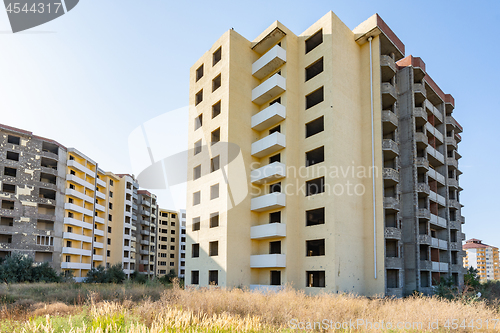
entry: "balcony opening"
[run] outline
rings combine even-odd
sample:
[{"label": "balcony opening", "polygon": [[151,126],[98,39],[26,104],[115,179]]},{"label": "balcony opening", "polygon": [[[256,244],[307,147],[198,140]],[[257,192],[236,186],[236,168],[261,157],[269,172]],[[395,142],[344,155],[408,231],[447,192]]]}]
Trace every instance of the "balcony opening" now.
[{"label": "balcony opening", "polygon": [[8,167],[4,167],[4,176],[16,177],[17,175],[17,169]]},{"label": "balcony opening", "polygon": [[269,187],[269,193],[281,193],[281,182],[276,183],[272,184]]},{"label": "balcony opening", "polygon": [[306,167],[323,162],[324,162],[324,146],[317,148],[308,152],[306,152]]},{"label": "balcony opening", "polygon": [[202,64],[196,71],[196,82],[202,78],[204,74],[204,65]]},{"label": "balcony opening", "polygon": [[219,115],[221,112],[221,101],[219,101],[213,105],[212,108],[212,119]]},{"label": "balcony opening", "polygon": [[18,161],[19,161],[19,153],[18,153],[7,151],[6,158],[7,160]]},{"label": "balcony opening", "polygon": [[398,241],[396,240],[386,240],[386,257],[399,257],[398,245]]},{"label": "balcony opening", "polygon": [[216,270],[210,270],[209,273],[209,285],[218,285],[218,271]]},{"label": "balcony opening", "polygon": [[55,144],[47,142],[43,142],[42,145],[42,151],[51,153],[57,155],[58,155],[59,147]]},{"label": "balcony opening", "polygon": [[306,110],[324,101],[324,87],[320,87],[320,88],[314,91],[306,96]]},{"label": "balcony opening", "polygon": [[200,247],[198,243],[196,244],[192,244],[192,258],[198,258],[199,256],[199,247]]},{"label": "balcony opening", "polygon": [[276,162],[281,162],[281,154],[279,153],[275,155],[274,155],[269,158],[269,164]]},{"label": "balcony opening", "polygon": [[325,254],[325,239],[319,239],[317,240],[312,240],[306,241],[306,256],[310,257],[311,256],[324,256]]},{"label": "balcony opening", "polygon": [[6,193],[10,193],[15,194],[16,192],[16,186],[11,184],[7,184],[3,183],[2,186],[2,191]]},{"label": "balcony opening", "polygon": [[419,222],[419,234],[422,235],[427,235],[428,233],[428,223],[425,221],[421,222]]},{"label": "balcony opening", "polygon": [[211,200],[215,199],[219,197],[219,184],[215,184],[210,187],[210,200]]},{"label": "balcony opening", "polygon": [[456,221],[457,219],[457,213],[455,209],[451,209],[449,210],[450,216],[450,220],[452,221]]},{"label": "balcony opening", "polygon": [[209,242],[209,256],[218,256],[218,241],[211,241],[213,242]]},{"label": "balcony opening", "polygon": [[213,66],[217,64],[221,59],[222,55],[222,47],[219,47],[213,54]]},{"label": "balcony opening", "polygon": [[269,254],[281,254],[281,241],[274,241],[269,243]]},{"label": "balcony opening", "polygon": [[458,241],[457,232],[458,234],[457,230],[450,230],[450,241],[452,242],[456,242]]},{"label": "balcony opening", "polygon": [[8,135],[8,143],[18,145],[20,145],[20,137],[16,136]]},{"label": "balcony opening", "polygon": [[54,169],[52,170],[57,170],[57,161],[52,159],[47,159],[49,158],[42,157],[41,160],[41,166],[47,168]]},{"label": "balcony opening", "polygon": [[201,165],[196,166],[193,170],[193,179],[196,180],[200,178],[201,178]]},{"label": "balcony opening", "polygon": [[194,155],[196,155],[200,153],[201,153],[202,149],[202,140],[198,140],[200,141],[195,142],[194,147]]},{"label": "balcony opening", "polygon": [[281,223],[281,211],[277,211],[279,212],[274,212],[269,214],[269,223]]},{"label": "balcony opening", "polygon": [[269,135],[270,135],[276,132],[280,133],[281,132],[281,128],[280,125],[277,126],[269,130]]},{"label": "balcony opening", "polygon": [[323,131],[324,131],[324,117],[322,116],[306,124],[306,138],[307,138]]},{"label": "balcony opening", "polygon": [[305,80],[306,82],[316,76],[322,72],[323,72],[323,57],[321,58],[309,66],[305,69]]},{"label": "balcony opening", "polygon": [[2,217],[4,216],[0,217],[0,225],[3,226],[7,226],[11,227],[13,226],[14,218],[10,217]]},{"label": "balcony opening", "polygon": [[456,251],[452,251],[451,254],[451,264],[453,265],[457,265],[458,263],[458,256]]},{"label": "balcony opening", "polygon": [[270,271],[270,285],[281,285],[281,271]]},{"label": "balcony opening", "polygon": [[319,287],[324,288],[325,286],[325,271],[306,271],[306,287]]},{"label": "balcony opening", "polygon": [[211,145],[213,145],[218,142],[220,141],[220,128],[219,128],[215,130],[211,133]]},{"label": "balcony opening", "polygon": [[10,235],[4,234],[0,234],[0,243],[12,243],[12,236]]},{"label": "balcony opening", "polygon": [[197,94],[196,92],[195,99],[195,106],[196,106],[202,102],[203,100],[203,89],[201,89]]},{"label": "balcony opening", "polygon": [[320,177],[312,180],[306,181],[306,196],[309,196],[319,194],[324,192],[325,190],[325,182],[324,177]]},{"label": "balcony opening", "polygon": [[275,99],[269,103],[270,106],[276,103],[282,104],[281,103],[281,97],[279,97]]},{"label": "balcony opening", "polygon": [[196,285],[200,284],[199,283],[199,271],[191,271],[191,284]]},{"label": "balcony opening", "polygon": [[197,217],[192,219],[192,231],[196,231],[200,230],[200,217]]},{"label": "balcony opening", "polygon": [[53,175],[47,174],[42,172],[41,174],[40,172],[40,182],[56,185],[57,181],[57,177]]},{"label": "balcony opening", "polygon": [[201,191],[199,191],[194,193],[193,194],[193,205],[197,205],[200,204],[201,200]]},{"label": "balcony opening", "polygon": [[399,270],[392,269],[388,269],[386,270],[387,280],[387,288],[399,288]]},{"label": "balcony opening", "polygon": [[195,118],[194,123],[194,130],[196,130],[202,127],[203,119],[203,114],[201,114]]},{"label": "balcony opening", "polygon": [[219,225],[219,212],[210,214],[210,228],[218,227]]},{"label": "balcony opening", "polygon": [[420,245],[420,260],[424,261],[428,261],[429,259],[429,246],[425,245]]},{"label": "balcony opening", "polygon": [[310,37],[305,41],[305,52],[306,54],[313,50],[315,48],[322,43],[323,39],[323,35],[322,30],[321,28],[320,30]]},{"label": "balcony opening", "polygon": [[430,275],[428,271],[421,271],[420,276],[420,283],[421,287],[430,287],[430,283],[429,281]]},{"label": "balcony opening", "polygon": [[56,199],[56,191],[48,189],[40,188],[39,193],[39,197],[42,198],[54,200]]},{"label": "balcony opening", "polygon": [[1,208],[3,209],[14,210],[14,201],[4,200],[2,200]]},{"label": "balcony opening", "polygon": [[221,85],[221,74],[220,74],[212,80],[212,92],[213,92],[218,89]]},{"label": "balcony opening", "polygon": [[311,226],[325,224],[325,208],[323,207],[311,210],[306,211],[306,226]]},{"label": "balcony opening", "polygon": [[220,169],[220,155],[218,155],[211,159],[211,171],[209,172],[213,172],[216,171]]},{"label": "balcony opening", "polygon": [[417,175],[417,179],[418,183],[422,183],[427,184],[427,178],[425,173],[420,173]]},{"label": "balcony opening", "polygon": [[397,218],[396,214],[386,214],[385,217],[385,225],[386,227],[397,228]]},{"label": "balcony opening", "polygon": [[432,286],[436,286],[440,284],[441,278],[441,274],[438,272],[432,272],[431,274],[432,282]]}]

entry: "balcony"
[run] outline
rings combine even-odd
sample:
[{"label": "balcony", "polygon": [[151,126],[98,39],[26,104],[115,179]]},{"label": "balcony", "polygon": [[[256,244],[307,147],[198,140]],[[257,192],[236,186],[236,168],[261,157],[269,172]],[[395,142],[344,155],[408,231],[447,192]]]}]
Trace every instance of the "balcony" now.
[{"label": "balcony", "polygon": [[252,90],[252,101],[260,106],[266,102],[275,98],[286,90],[286,79],[279,74],[275,74],[262,83],[258,86]]},{"label": "balcony", "polygon": [[279,103],[275,103],[254,115],[251,119],[251,126],[254,130],[258,131],[262,131],[275,125],[280,122],[286,118],[286,107]]},{"label": "balcony", "polygon": [[382,82],[384,83],[381,83],[382,103],[382,107],[384,110],[387,109],[391,108],[394,103],[395,103],[397,99],[397,95],[395,87],[390,83],[386,82]]},{"label": "balcony", "polygon": [[151,207],[151,203],[148,201],[144,200],[140,203],[143,205],[147,207]]},{"label": "balcony", "polygon": [[104,224],[105,222],[104,218],[103,218],[96,216],[95,215],[94,220],[96,223]]},{"label": "balcony", "polygon": [[89,196],[85,195],[85,194],[69,188],[66,188],[65,190],[65,194],[69,196],[72,196],[88,202],[91,203],[95,202],[94,201],[94,199]]},{"label": "balcony", "polygon": [[446,137],[445,140],[445,142],[447,146],[451,146],[455,149],[457,149],[457,142],[455,138],[451,137]]},{"label": "balcony", "polygon": [[442,133],[435,128],[432,124],[428,123],[425,124],[428,133],[432,134],[440,144],[443,144],[444,142],[444,137]]},{"label": "balcony", "polygon": [[432,191],[429,194],[429,199],[435,202],[436,202],[442,206],[446,206],[446,199],[442,196]]},{"label": "balcony", "polygon": [[415,134],[415,138],[417,149],[421,150],[426,148],[428,144],[428,139],[426,135],[424,133],[420,132],[416,132]]},{"label": "balcony", "polygon": [[280,291],[284,289],[284,286],[282,285],[265,285],[251,284],[249,287],[250,291],[254,291],[267,293],[272,292],[276,292]]},{"label": "balcony", "polygon": [[95,190],[95,186],[92,184],[74,175],[68,174],[66,176],[66,180],[69,181],[71,181],[87,188],[93,191]]},{"label": "balcony", "polygon": [[448,248],[448,243],[446,240],[442,240],[437,238],[431,237],[431,246],[437,248],[444,250],[447,250]]},{"label": "balcony", "polygon": [[429,210],[425,208],[418,208],[417,211],[417,218],[421,219],[425,219],[430,220],[430,216],[431,214]]},{"label": "balcony", "polygon": [[426,98],[426,90],[423,84],[419,83],[415,83],[414,85],[414,89],[415,99],[416,103],[419,104],[423,102]]},{"label": "balcony", "polygon": [[453,129],[455,129],[455,133],[461,133],[463,130],[462,126],[451,116],[447,116],[446,119],[446,123],[452,126]]},{"label": "balcony", "polygon": [[380,58],[381,71],[382,77],[382,81],[389,81],[396,74],[397,68],[395,62],[392,58],[392,57],[385,55],[381,55]]},{"label": "balcony", "polygon": [[400,210],[399,206],[399,202],[397,198],[391,197],[384,197],[384,209],[387,211],[398,211]]},{"label": "balcony", "polygon": [[149,255],[149,251],[145,250],[139,250],[139,253],[142,255]]},{"label": "balcony", "polygon": [[426,149],[428,156],[430,162],[434,162],[432,164],[436,166],[437,165],[443,165],[444,163],[444,158],[443,154],[438,151],[432,147],[430,146],[429,145]]},{"label": "balcony", "polygon": [[385,227],[385,238],[388,239],[401,239],[401,230],[397,228],[391,227]]},{"label": "balcony", "polygon": [[277,180],[286,177],[286,168],[285,164],[279,162],[275,162],[264,166],[258,169],[251,171],[250,178],[251,176],[251,182],[255,184],[263,184]]},{"label": "balcony", "polygon": [[389,110],[383,110],[382,112],[383,132],[385,133],[389,133],[394,131],[398,126],[398,119],[395,113]]},{"label": "balcony", "polygon": [[81,227],[85,229],[92,230],[92,225],[91,223],[87,223],[83,221],[77,220],[73,218],[65,217],[64,220],[64,224],[70,225],[78,227]]},{"label": "balcony", "polygon": [[104,206],[103,206],[99,204],[95,204],[95,209],[99,211],[104,212],[106,211]]},{"label": "balcony", "polygon": [[150,232],[147,230],[141,230],[140,233],[142,235],[150,235]]},{"label": "balcony", "polygon": [[147,220],[141,219],[141,220],[140,224],[142,225],[149,226],[151,225],[149,221]]},{"label": "balcony", "polygon": [[445,178],[442,174],[438,172],[433,169],[429,169],[429,170],[427,173],[428,176],[433,179],[437,181],[443,185],[445,185]]},{"label": "balcony", "polygon": [[456,169],[458,169],[458,161],[454,158],[447,157],[447,165],[452,167]]},{"label": "balcony", "polygon": [[62,254],[67,254],[78,255],[89,256],[91,255],[91,251],[77,248],[67,247],[63,247],[62,250]]},{"label": "balcony", "polygon": [[88,209],[82,207],[75,204],[67,203],[65,203],[64,206],[65,209],[80,213],[88,216],[92,216],[94,215],[92,211]]},{"label": "balcony", "polygon": [[73,233],[68,232],[64,232],[63,234],[63,238],[67,240],[72,240],[85,242],[89,243],[92,242],[92,238],[91,237]]},{"label": "balcony", "polygon": [[462,243],[460,242],[450,242],[450,250],[454,250],[458,251],[462,250]]},{"label": "balcony", "polygon": [[149,245],[149,240],[141,240],[140,243],[142,245]]},{"label": "balcony", "polygon": [[264,195],[251,199],[251,210],[257,212],[262,212],[266,211],[285,207],[286,203],[286,195],[283,193],[275,192],[268,194]]},{"label": "balcony", "polygon": [[398,144],[394,141],[390,139],[383,139],[382,143],[382,147],[385,159],[390,159],[394,158],[399,155],[399,149]]},{"label": "balcony", "polygon": [[149,261],[147,260],[140,260],[139,263],[145,265],[149,265]]},{"label": "balcony", "polygon": [[106,182],[105,182],[102,180],[98,178],[97,179],[97,185],[101,187],[106,188]]},{"label": "balcony", "polygon": [[430,221],[430,222],[443,228],[446,228],[447,226],[447,220],[444,218],[438,216],[434,214],[431,214]]},{"label": "balcony", "polygon": [[463,216],[458,216],[457,218],[457,222],[458,220],[461,224],[465,224],[465,217]]},{"label": "balcony", "polygon": [[429,195],[430,193],[430,188],[428,184],[424,183],[417,183],[416,189],[417,187],[417,192],[422,193],[426,194],[424,195]]},{"label": "balcony", "polygon": [[286,254],[265,254],[263,255],[250,255],[250,268],[282,268],[286,267]]},{"label": "balcony", "polygon": [[104,248],[104,244],[100,242],[94,242],[93,244],[94,248],[98,248],[100,249]]},{"label": "balcony", "polygon": [[94,234],[98,236],[104,236],[104,232],[103,230],[95,229],[94,230]]},{"label": "balcony", "polygon": [[99,191],[95,191],[96,195],[96,197],[100,198],[101,199],[105,200],[106,198],[105,194]]},{"label": "balcony", "polygon": [[420,107],[415,107],[414,110],[414,115],[417,121],[417,123],[427,123],[428,119],[427,113],[424,108]]},{"label": "balcony", "polygon": [[251,227],[251,239],[262,239],[279,238],[286,237],[286,224],[280,223],[269,223],[271,224],[260,225]]},{"label": "balcony", "polygon": [[394,257],[386,257],[385,260],[385,268],[388,269],[402,269],[403,267],[403,263],[402,258]]},{"label": "balcony", "polygon": [[95,178],[95,172],[91,170],[74,160],[68,160],[67,163],[68,167],[72,167],[88,175],[92,178]]},{"label": "balcony", "polygon": [[91,269],[91,265],[90,263],[86,263],[68,262],[62,262],[61,265],[61,269],[78,269],[89,270]]},{"label": "balcony", "polygon": [[420,260],[420,269],[423,270],[430,270],[428,271],[432,270],[432,262],[428,260]]},{"label": "balcony", "polygon": [[151,216],[151,214],[148,210],[142,209],[141,210],[141,214],[145,216]]},{"label": "balcony", "polygon": [[430,235],[424,234],[420,234],[419,236],[418,234],[419,242],[420,244],[429,245],[431,245],[432,244],[431,237]]},{"label": "balcony", "polygon": [[450,221],[450,229],[459,230],[461,230],[461,223],[458,221]]},{"label": "balcony", "polygon": [[440,262],[432,262],[432,269],[433,271],[446,272],[448,271],[448,263]]},{"label": "balcony", "polygon": [[389,186],[396,185],[398,182],[399,184],[399,172],[396,170],[392,168],[384,168],[383,170],[383,174],[384,184]]},{"label": "balcony", "polygon": [[255,157],[260,158],[274,153],[286,147],[286,139],[284,134],[278,132],[274,132],[260,140],[253,143],[251,147],[251,155]]},{"label": "balcony", "polygon": [[424,157],[417,157],[415,161],[416,161],[417,170],[418,169],[422,169],[429,170],[429,161]]},{"label": "balcony", "polygon": [[266,53],[260,57],[257,61],[253,63],[252,68],[252,75],[260,80],[264,78],[274,72],[286,62],[286,52],[283,48],[278,45],[276,45]]}]

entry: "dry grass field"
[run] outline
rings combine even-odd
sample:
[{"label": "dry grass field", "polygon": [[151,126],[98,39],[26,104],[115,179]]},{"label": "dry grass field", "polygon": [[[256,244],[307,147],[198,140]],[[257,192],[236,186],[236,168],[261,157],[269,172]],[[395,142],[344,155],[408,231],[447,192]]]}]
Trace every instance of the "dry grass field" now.
[{"label": "dry grass field", "polygon": [[431,297],[415,296],[403,299],[371,299],[349,295],[336,295],[324,294],[316,296],[309,296],[290,288],[277,293],[266,294],[246,291],[238,289],[228,290],[221,289],[185,290],[177,287],[169,288],[153,283],[143,285],[128,283],[121,285],[62,284],[25,284],[0,286],[0,332],[38,332],[42,333],[61,332],[73,333],[100,332],[148,333],[171,332],[237,332],[326,331],[361,332],[371,331],[384,332],[411,332],[430,331],[435,332],[500,331],[498,304],[467,298],[452,301]]}]

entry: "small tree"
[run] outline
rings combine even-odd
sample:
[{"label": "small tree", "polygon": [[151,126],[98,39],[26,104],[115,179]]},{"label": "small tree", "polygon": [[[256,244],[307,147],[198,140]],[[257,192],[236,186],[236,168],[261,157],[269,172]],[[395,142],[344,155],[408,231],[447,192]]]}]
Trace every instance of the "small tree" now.
[{"label": "small tree", "polygon": [[0,265],[0,281],[7,283],[34,282],[60,282],[61,278],[53,268],[48,263],[36,264],[31,257],[18,253],[14,253],[2,261]]},{"label": "small tree", "polygon": [[106,272],[107,276],[108,275],[107,279],[109,283],[113,283],[120,284],[126,279],[126,275],[123,270],[122,268],[122,264],[121,263],[117,263],[109,268]]},{"label": "small tree", "polygon": [[92,269],[88,271],[86,279],[85,278],[85,283],[106,283],[108,282],[106,273],[105,268],[101,265],[100,265],[96,268],[92,268]]},{"label": "small tree", "polygon": [[473,289],[473,290],[477,290],[480,285],[480,278],[478,275],[478,270],[473,268],[471,265],[464,276],[464,282],[465,286],[467,286]]}]

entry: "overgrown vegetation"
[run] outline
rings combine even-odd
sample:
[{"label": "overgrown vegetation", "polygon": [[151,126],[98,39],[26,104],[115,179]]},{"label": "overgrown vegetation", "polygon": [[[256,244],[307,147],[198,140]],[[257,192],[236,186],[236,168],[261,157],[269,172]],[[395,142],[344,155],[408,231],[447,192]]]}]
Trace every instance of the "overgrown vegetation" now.
[{"label": "overgrown vegetation", "polygon": [[60,282],[64,279],[47,263],[39,264],[35,264],[32,258],[18,253],[14,253],[11,255],[1,260],[0,265],[0,281],[6,283],[35,282]]},{"label": "overgrown vegetation", "polygon": [[109,283],[122,284],[126,279],[126,275],[123,270],[121,263],[118,263],[107,269],[100,265],[96,268],[92,268],[87,274],[85,281],[87,283]]}]

